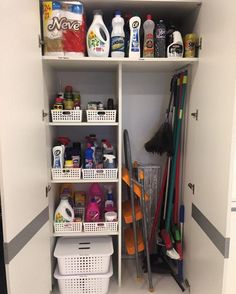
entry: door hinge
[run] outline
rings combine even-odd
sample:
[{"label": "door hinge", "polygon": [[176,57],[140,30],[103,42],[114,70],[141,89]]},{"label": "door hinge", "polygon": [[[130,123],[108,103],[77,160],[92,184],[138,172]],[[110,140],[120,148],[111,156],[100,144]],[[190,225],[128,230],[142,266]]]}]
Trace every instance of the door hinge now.
[{"label": "door hinge", "polygon": [[197,51],[202,50],[202,44],[203,40],[202,42],[202,37],[200,37],[199,36],[198,41],[196,45],[196,48],[199,50]]},{"label": "door hinge", "polygon": [[192,191],[193,196],[195,192],[195,184],[189,183],[188,183],[188,186]]},{"label": "door hinge", "polygon": [[39,48],[42,48],[44,44],[43,38],[42,40],[40,33],[39,35],[38,33],[38,44]]},{"label": "door hinge", "polygon": [[185,280],[185,285],[187,290],[188,288],[189,292],[190,294],[190,284],[188,280],[186,278]]},{"label": "door hinge", "polygon": [[45,190],[46,194],[46,198],[47,198],[49,193],[51,190],[51,186],[49,185],[47,186],[46,186]]},{"label": "door hinge", "polygon": [[191,116],[195,118],[196,121],[198,121],[198,118],[199,112],[197,108],[196,112],[191,113]]},{"label": "door hinge", "polygon": [[43,110],[42,111],[42,121],[44,121],[44,120],[48,115],[48,113]]}]

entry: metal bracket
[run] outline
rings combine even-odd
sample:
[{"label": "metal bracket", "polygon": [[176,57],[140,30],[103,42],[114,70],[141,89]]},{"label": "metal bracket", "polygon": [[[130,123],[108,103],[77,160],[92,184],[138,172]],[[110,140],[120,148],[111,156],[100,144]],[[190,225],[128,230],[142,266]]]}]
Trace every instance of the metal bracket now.
[{"label": "metal bracket", "polygon": [[186,278],[185,281],[185,285],[186,287],[189,291],[190,294],[190,284],[188,280]]},{"label": "metal bracket", "polygon": [[202,44],[203,40],[202,42],[202,37],[199,37],[198,42],[196,45],[196,47],[198,50],[202,50]]},{"label": "metal bracket", "polygon": [[196,112],[191,113],[191,116],[195,118],[196,121],[198,121],[198,116],[199,112],[197,108]]},{"label": "metal bracket", "polygon": [[46,113],[43,109],[42,112],[42,120],[43,122],[48,115],[48,113]]},{"label": "metal bracket", "polygon": [[38,44],[39,48],[42,48],[44,44],[43,38],[42,40],[40,33],[39,35],[38,33]]},{"label": "metal bracket", "polygon": [[48,187],[47,185],[45,189],[46,193],[46,198],[47,198],[49,193],[51,190],[51,186],[49,184]]},{"label": "metal bracket", "polygon": [[195,189],[195,184],[189,183],[188,183],[188,187],[192,190],[193,195],[194,195]]}]

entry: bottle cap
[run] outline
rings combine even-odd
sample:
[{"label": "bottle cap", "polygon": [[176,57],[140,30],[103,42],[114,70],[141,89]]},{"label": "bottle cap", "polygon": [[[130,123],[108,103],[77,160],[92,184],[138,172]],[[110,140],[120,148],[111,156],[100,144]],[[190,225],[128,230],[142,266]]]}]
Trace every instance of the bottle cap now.
[{"label": "bottle cap", "polygon": [[52,3],[52,10],[60,10],[62,7],[60,2],[56,2],[56,1]]},{"label": "bottle cap", "polygon": [[94,10],[93,13],[93,15],[101,15],[102,16],[103,15],[102,10]]},{"label": "bottle cap", "polygon": [[72,86],[71,85],[67,85],[66,87],[65,85],[65,92],[72,92],[73,90]]},{"label": "bottle cap", "polygon": [[160,19],[159,23],[162,24],[164,23],[164,20]]},{"label": "bottle cap", "polygon": [[73,160],[66,160],[65,162],[65,166],[73,166]]},{"label": "bottle cap", "polygon": [[121,11],[120,10],[116,10],[115,12],[115,16],[121,16]]},{"label": "bottle cap", "polygon": [[152,20],[152,15],[148,14],[146,18],[148,20]]},{"label": "bottle cap", "polygon": [[56,103],[62,103],[63,102],[63,98],[59,97],[58,96],[55,100]]}]

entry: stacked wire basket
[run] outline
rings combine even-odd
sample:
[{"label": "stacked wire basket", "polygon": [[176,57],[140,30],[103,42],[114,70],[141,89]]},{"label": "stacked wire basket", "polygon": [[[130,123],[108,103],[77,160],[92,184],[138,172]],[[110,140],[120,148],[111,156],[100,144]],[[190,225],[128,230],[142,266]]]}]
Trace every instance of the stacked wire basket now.
[{"label": "stacked wire basket", "polygon": [[113,250],[112,238],[108,236],[98,237],[59,238],[56,245],[54,255],[57,259],[57,265],[53,276],[57,279],[60,293],[63,294],[106,294],[108,291],[110,278],[113,274],[112,258]]}]

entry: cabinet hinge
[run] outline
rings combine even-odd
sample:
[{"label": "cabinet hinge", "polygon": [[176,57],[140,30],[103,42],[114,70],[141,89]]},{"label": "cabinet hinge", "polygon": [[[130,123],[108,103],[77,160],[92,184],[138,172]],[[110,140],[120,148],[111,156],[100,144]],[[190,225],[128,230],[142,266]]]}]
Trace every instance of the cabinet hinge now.
[{"label": "cabinet hinge", "polygon": [[190,294],[190,284],[188,280],[186,278],[185,280],[185,285],[187,290],[188,288],[189,292]]},{"label": "cabinet hinge", "polygon": [[51,187],[49,184],[48,186],[46,186],[45,190],[46,194],[45,192],[46,195],[46,199],[47,198],[50,191],[51,191]]},{"label": "cabinet hinge", "polygon": [[188,186],[192,191],[193,196],[195,192],[195,184],[189,183],[188,183]]},{"label": "cabinet hinge", "polygon": [[48,115],[48,113],[43,110],[42,111],[42,121],[44,121],[44,120]]},{"label": "cabinet hinge", "polygon": [[195,118],[196,121],[198,121],[198,116],[199,112],[197,108],[196,112],[191,113],[191,116]]},{"label": "cabinet hinge", "polygon": [[44,44],[43,38],[42,40],[40,33],[38,36],[38,44],[39,48],[43,48],[42,47]]},{"label": "cabinet hinge", "polygon": [[199,36],[198,41],[196,45],[196,48],[199,50],[197,51],[202,50],[202,44],[203,40],[202,42],[202,37],[200,37]]}]

